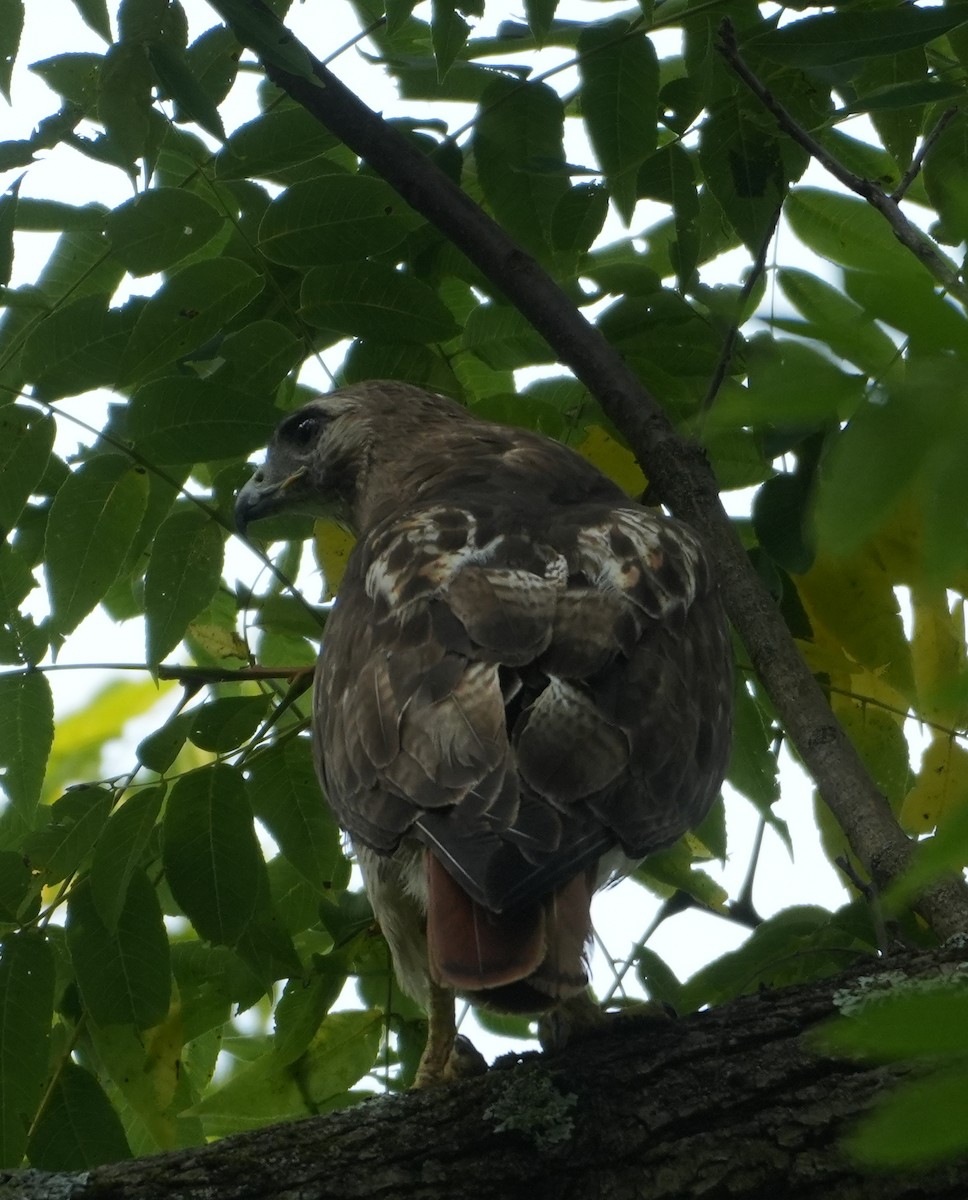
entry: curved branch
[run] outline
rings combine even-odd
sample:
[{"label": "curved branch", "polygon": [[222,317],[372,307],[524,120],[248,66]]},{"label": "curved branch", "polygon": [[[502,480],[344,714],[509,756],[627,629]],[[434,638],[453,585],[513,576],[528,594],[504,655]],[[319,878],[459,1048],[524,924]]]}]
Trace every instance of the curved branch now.
[{"label": "curved branch", "polygon": [[[909,861],[911,845],[830,708],[821,689],[801,657],[776,606],[757,575],[720,500],[716,479],[701,448],[680,438],[656,400],[596,327],[587,321],[551,277],[476,204],[404,136],[371,110],[303,47],[259,0],[208,0],[213,8],[232,26],[238,38],[262,58],[267,75],[373,168],[412,206],[449,238],[513,303],[599,401],[611,420],[621,429],[670,510],[702,533],[721,580],[730,617],[793,743],[857,855],[881,889],[900,876]],[[918,909],[940,937],[968,931],[968,889],[960,879],[936,884],[918,900]]]}]

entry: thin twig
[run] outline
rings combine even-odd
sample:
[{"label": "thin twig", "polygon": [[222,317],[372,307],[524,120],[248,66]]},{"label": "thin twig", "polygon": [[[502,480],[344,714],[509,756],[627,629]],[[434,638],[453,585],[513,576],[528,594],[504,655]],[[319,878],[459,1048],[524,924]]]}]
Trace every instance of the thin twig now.
[{"label": "thin twig", "polygon": [[887,220],[895,236],[931,273],[947,291],[968,307],[968,289],[960,278],[956,268],[938,249],[933,241],[901,212],[896,199],[889,195],[877,184],[850,171],[818,141],[802,127],[752,71],[740,55],[732,22],[727,18],[720,24],[718,50],[734,72],[773,116],[780,128],[802,147],[833,176],[846,187],[865,200]]},{"label": "thin twig", "polygon": [[725,378],[742,321],[742,314],[756,284],[765,271],[767,255],[774,236],[781,212],[781,207],[777,207],[741,289],[737,309],[737,318],[732,324],[723,342],[718,360],[701,407],[701,412],[705,414],[711,407],[720,389]]},{"label": "thin twig", "polygon": [[923,140],[908,169],[890,198],[896,203],[900,203],[907,191],[919,174],[927,155],[937,141],[944,129],[957,113],[958,108],[952,107],[943,112],[941,116],[933,128]]}]

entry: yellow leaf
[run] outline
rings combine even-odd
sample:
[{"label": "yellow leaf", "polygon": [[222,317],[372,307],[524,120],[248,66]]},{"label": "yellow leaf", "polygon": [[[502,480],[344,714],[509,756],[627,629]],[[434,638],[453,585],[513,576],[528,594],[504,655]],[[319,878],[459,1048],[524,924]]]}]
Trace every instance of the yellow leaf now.
[{"label": "yellow leaf", "polygon": [[846,559],[819,554],[809,572],[797,577],[797,586],[818,644],[841,648],[856,663],[872,672],[891,688],[903,707],[914,698],[910,654],[894,589],[895,581],[885,569],[883,563],[869,546]]},{"label": "yellow leaf", "polygon": [[833,696],[832,708],[858,752],[877,786],[896,810],[903,797],[909,781],[909,747],[903,731],[903,715],[889,712],[873,704],[865,704],[840,696]]},{"label": "yellow leaf", "polygon": [[647,487],[647,480],[632,452],[620,444],[600,426],[593,425],[588,428],[585,438],[575,449],[634,498],[640,497]]},{"label": "yellow leaf", "polygon": [[925,833],[934,829],[941,820],[962,805],[968,803],[968,752],[949,737],[938,735],[931,742],[924,754],[920,771],[914,784],[904,799],[900,815],[902,826],[911,833]]},{"label": "yellow leaf", "polygon": [[355,542],[354,536],[333,521],[316,521],[314,533],[314,547],[316,560],[323,574],[324,588],[324,599],[331,599],[337,592],[345,571],[348,558]]},{"label": "yellow leaf", "polygon": [[924,720],[953,728],[962,728],[968,718],[963,691],[956,686],[966,667],[964,609],[963,602],[950,612],[944,588],[931,588],[923,585],[911,589],[914,624],[912,643],[912,661],[917,697],[917,713]]},{"label": "yellow leaf", "polygon": [[175,999],[163,1023],[140,1034],[131,1026],[90,1026],[90,1034],[104,1068],[127,1102],[138,1116],[157,1149],[174,1149],[178,1144],[178,1133],[174,1103],[180,1075],[184,1030],[180,1002]]}]

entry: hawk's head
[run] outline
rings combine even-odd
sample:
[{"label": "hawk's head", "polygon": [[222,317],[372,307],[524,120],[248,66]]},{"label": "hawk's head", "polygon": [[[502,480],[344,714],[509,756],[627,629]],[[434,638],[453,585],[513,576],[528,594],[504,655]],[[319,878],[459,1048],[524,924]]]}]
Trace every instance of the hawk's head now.
[{"label": "hawk's head", "polygon": [[315,399],[283,420],[272,437],[264,464],[258,468],[239,493],[235,508],[236,525],[242,535],[253,520],[283,512],[344,518],[344,509],[351,503],[360,475],[366,471],[371,431],[368,408],[358,392],[349,389]]},{"label": "hawk's head", "polygon": [[427,479],[453,463],[453,436],[469,430],[472,453],[480,454],[485,448],[474,434],[480,424],[454,401],[398,381],[366,381],[315,399],[281,421],[269,445],[266,459],[238,494],[235,510],[237,527],[242,535],[253,520],[283,512],[334,518],[358,532],[368,527],[377,516],[396,510],[406,497],[420,489]]}]

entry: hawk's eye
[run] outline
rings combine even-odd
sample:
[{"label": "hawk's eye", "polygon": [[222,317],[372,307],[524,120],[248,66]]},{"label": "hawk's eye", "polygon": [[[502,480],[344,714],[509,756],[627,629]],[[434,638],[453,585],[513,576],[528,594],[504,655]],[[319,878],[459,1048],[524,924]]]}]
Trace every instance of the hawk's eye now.
[{"label": "hawk's eye", "polygon": [[287,439],[299,447],[305,447],[312,441],[318,431],[320,420],[316,414],[307,414],[292,422],[287,428],[285,432]]}]

